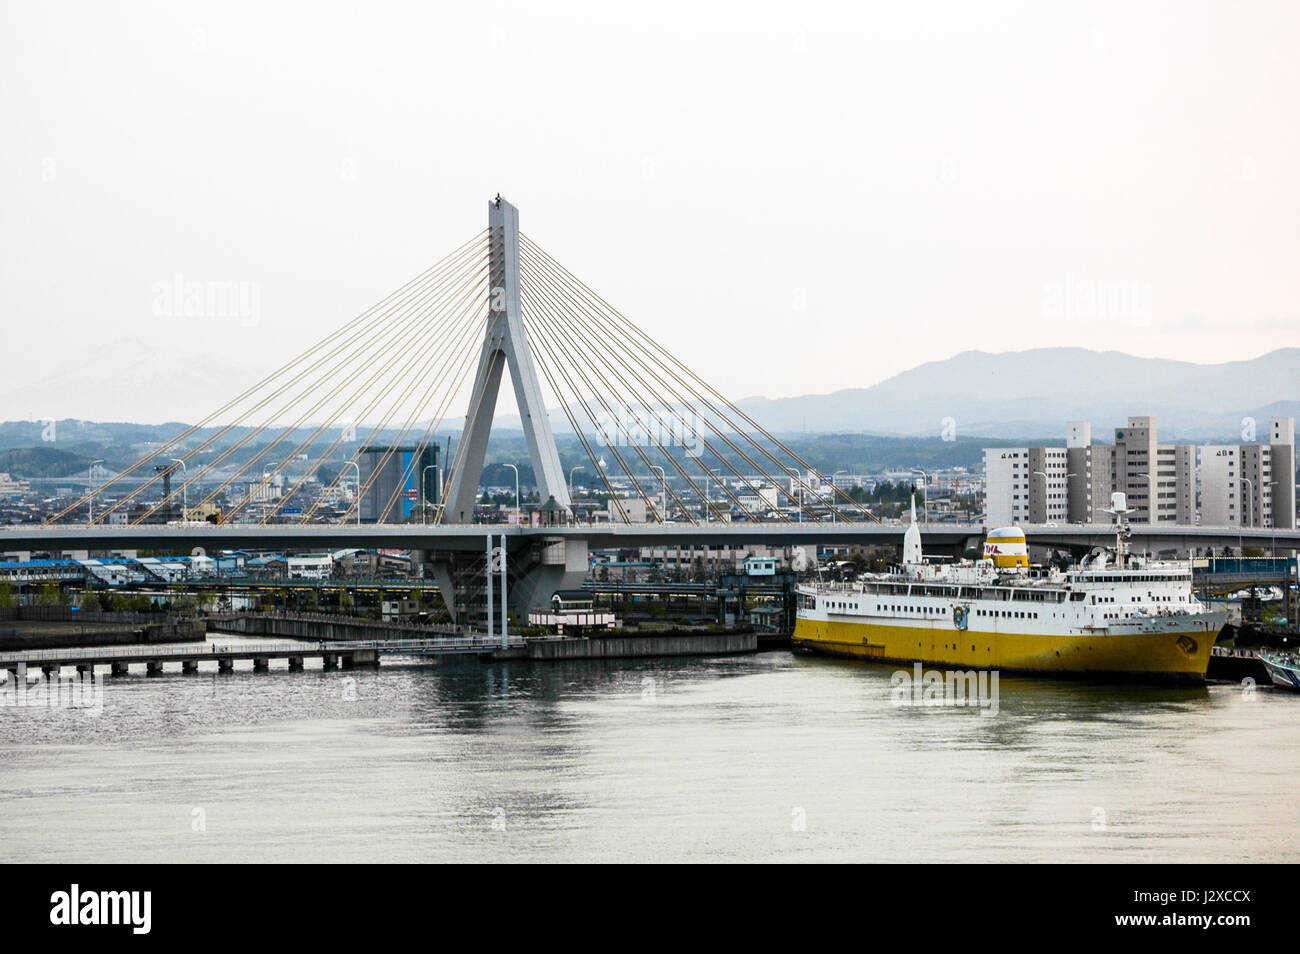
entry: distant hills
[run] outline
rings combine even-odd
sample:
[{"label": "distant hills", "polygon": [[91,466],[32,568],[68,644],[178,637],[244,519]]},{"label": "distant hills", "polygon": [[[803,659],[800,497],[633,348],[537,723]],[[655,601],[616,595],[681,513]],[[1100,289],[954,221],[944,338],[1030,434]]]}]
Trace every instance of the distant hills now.
[{"label": "distant hills", "polygon": [[1108,439],[1108,430],[1122,424],[1128,415],[1156,415],[1161,441],[1218,438],[1239,433],[1244,415],[1262,420],[1273,414],[1300,417],[1300,348],[1280,349],[1251,360],[1208,365],[1076,348],[1052,348],[994,354],[971,350],[943,360],[924,363],[870,387],[780,399],[752,397],[735,402],[764,426],[781,433],[865,432],[886,435],[940,436],[945,418],[954,418],[957,435],[1013,438],[1064,433],[1067,420],[1092,421],[1095,438]]},{"label": "distant hills", "polygon": [[[972,351],[921,365],[869,387],[780,399],[750,397],[736,404],[819,467],[860,472],[884,468],[976,466],[983,446],[1013,443],[1063,443],[1066,421],[1091,420],[1096,441],[1109,442],[1128,415],[1155,414],[1162,442],[1238,441],[1244,416],[1257,418],[1261,437],[1269,415],[1300,416],[1300,348],[1281,349],[1251,360],[1205,365],[1074,348],[1058,348],[996,354]],[[83,473],[92,459],[102,459],[110,472],[129,465],[151,446],[161,445],[184,430],[185,424],[104,423],[60,418],[54,425],[34,420],[0,422],[0,469],[21,477],[63,478]],[[500,414],[494,428],[488,459],[523,462],[527,457],[517,415]],[[551,410],[552,425],[566,466],[581,466],[587,460],[561,410]],[[461,419],[457,413],[437,430],[440,445],[458,428]],[[236,466],[263,443],[259,439],[229,461]],[[192,447],[216,429],[206,427],[186,443]],[[310,454],[323,452],[331,434],[309,447]],[[385,429],[380,443],[402,438],[396,429]],[[235,429],[221,445],[249,433],[243,426]],[[943,442],[945,418],[952,418],[954,428]],[[309,436],[309,427],[294,433],[294,443]],[[19,409],[0,400],[0,408]],[[47,390],[35,387],[33,398]]]}]

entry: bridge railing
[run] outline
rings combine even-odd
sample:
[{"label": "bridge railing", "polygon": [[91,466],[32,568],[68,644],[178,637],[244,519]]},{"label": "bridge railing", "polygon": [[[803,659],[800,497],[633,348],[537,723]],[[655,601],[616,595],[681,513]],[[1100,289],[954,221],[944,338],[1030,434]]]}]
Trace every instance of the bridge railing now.
[{"label": "bridge railing", "polygon": [[[482,649],[487,650],[501,648],[503,642],[502,637],[472,636],[411,640],[384,640],[326,641],[321,644],[326,650],[355,649],[373,649],[388,652],[444,651],[454,649]],[[508,643],[512,646],[522,646],[526,643],[521,636],[509,636]]]},{"label": "bridge railing", "polygon": [[274,619],[292,621],[313,622],[381,629],[386,629],[396,632],[429,633],[444,635],[463,635],[469,632],[468,628],[452,624],[407,622],[373,620],[357,617],[319,613],[234,611],[227,613],[210,613],[206,618],[211,622],[234,621],[244,619]]},{"label": "bridge railing", "polygon": [[188,646],[167,646],[143,645],[112,647],[91,647],[60,649],[42,649],[35,647],[26,650],[0,652],[0,663],[20,663],[32,658],[53,660],[66,659],[81,659],[92,656],[98,659],[105,659],[142,656],[176,658],[191,656],[208,657],[232,652],[241,653],[310,653],[319,650],[310,643],[293,641],[230,644],[226,645],[207,644]]}]

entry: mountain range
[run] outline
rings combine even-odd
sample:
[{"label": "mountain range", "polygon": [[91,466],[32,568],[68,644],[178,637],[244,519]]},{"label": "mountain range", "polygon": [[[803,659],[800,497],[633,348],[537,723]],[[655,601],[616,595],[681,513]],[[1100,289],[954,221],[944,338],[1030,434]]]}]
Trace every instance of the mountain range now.
[{"label": "mountain range", "polygon": [[1076,348],[1049,348],[1006,353],[964,352],[947,359],[923,363],[869,387],[779,399],[752,397],[736,401],[737,405],[770,430],[782,433],[864,432],[884,435],[941,436],[946,426],[960,436],[1022,437],[1064,433],[1067,420],[1091,420],[1096,438],[1108,439],[1108,430],[1125,423],[1129,415],[1155,415],[1162,441],[1228,437],[1241,431],[1243,417],[1254,417],[1263,424],[1271,414],[1300,417],[1300,348],[1279,349],[1253,359],[1208,365]]}]

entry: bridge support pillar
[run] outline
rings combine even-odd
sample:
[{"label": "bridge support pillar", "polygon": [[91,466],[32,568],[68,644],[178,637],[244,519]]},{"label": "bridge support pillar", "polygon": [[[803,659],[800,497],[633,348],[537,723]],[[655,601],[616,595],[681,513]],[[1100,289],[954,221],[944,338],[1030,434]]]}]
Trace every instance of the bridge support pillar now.
[{"label": "bridge support pillar", "polygon": [[460,622],[457,615],[458,610],[453,579],[450,562],[445,559],[435,563],[427,564],[426,573],[433,581],[443,601],[452,623]]},{"label": "bridge support pillar", "polygon": [[93,675],[94,671],[94,664],[80,664],[76,666],[77,675]]},{"label": "bridge support pillar", "polygon": [[146,662],[146,671],[148,675],[159,675],[163,673],[163,661],[154,659]]},{"label": "bridge support pillar", "polygon": [[269,658],[264,656],[259,657],[254,657],[253,662],[253,668],[255,672],[269,670]]},{"label": "bridge support pillar", "polygon": [[234,668],[234,660],[226,657],[218,658],[218,672],[233,672]]},{"label": "bridge support pillar", "polygon": [[339,665],[338,655],[334,653],[325,653],[322,657],[323,670],[330,671],[337,669]]},{"label": "bridge support pillar", "polygon": [[198,673],[198,660],[182,660],[182,673]]},{"label": "bridge support pillar", "polygon": [[45,665],[41,667],[43,675],[48,679],[57,679],[60,673],[62,667],[58,665]]},{"label": "bridge support pillar", "polygon": [[371,649],[358,649],[342,655],[342,668],[347,669],[360,668],[379,668],[379,655],[377,650]]},{"label": "bridge support pillar", "polygon": [[129,674],[129,663],[125,662],[112,662],[110,668],[111,674],[115,676],[124,676]]},{"label": "bridge support pillar", "polygon": [[526,625],[527,615],[530,609],[550,605],[551,597],[556,590],[580,588],[589,570],[587,540],[570,536],[566,537],[544,537],[540,542],[540,551],[525,563],[524,558],[516,558],[514,567],[527,566],[512,582],[508,595],[509,608],[514,612],[521,625]]},{"label": "bridge support pillar", "polygon": [[288,667],[290,671],[302,671],[304,667],[303,657],[299,656],[291,656],[288,660]]}]

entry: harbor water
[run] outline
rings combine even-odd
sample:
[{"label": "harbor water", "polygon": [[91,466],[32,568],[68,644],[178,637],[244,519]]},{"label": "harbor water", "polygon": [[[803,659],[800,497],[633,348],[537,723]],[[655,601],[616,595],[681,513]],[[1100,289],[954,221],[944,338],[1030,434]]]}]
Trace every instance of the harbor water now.
[{"label": "harbor water", "polygon": [[905,705],[890,685],[896,668],[778,652],[736,657],[435,665],[387,657],[379,670],[104,676],[101,710],[27,706],[0,708],[0,858],[7,862],[170,861],[703,861],[1132,861],[1279,862],[1300,860],[1300,813],[1292,770],[1300,753],[1300,697],[1262,686],[1150,687],[1007,677],[999,679],[996,714],[973,707]]}]

